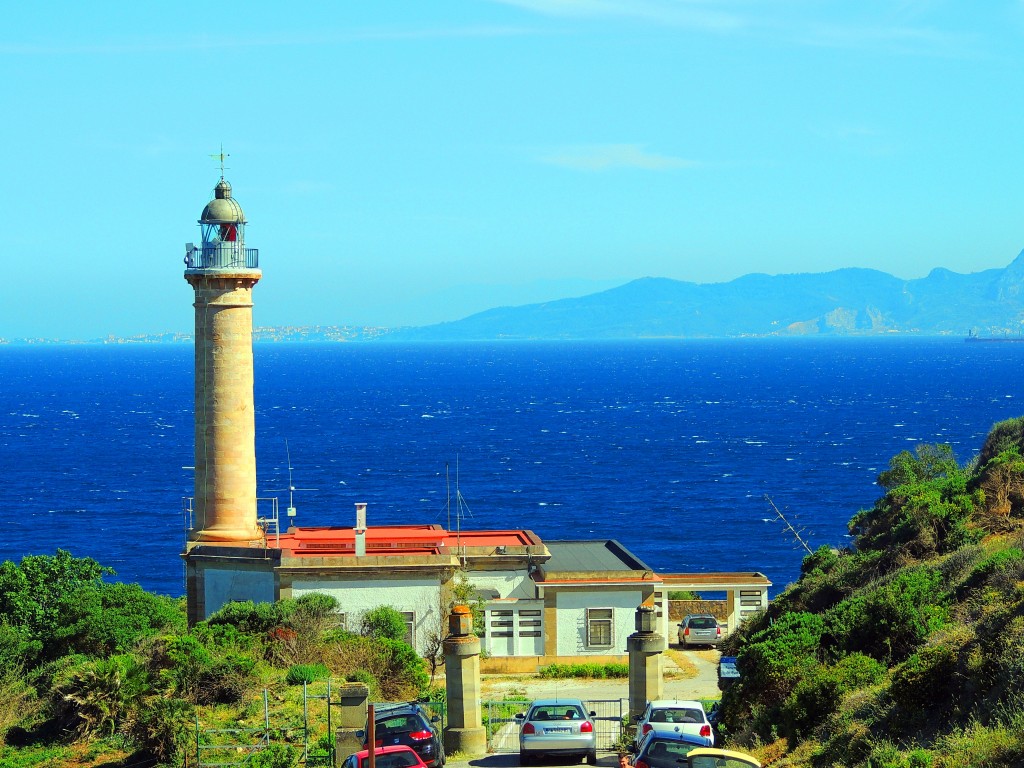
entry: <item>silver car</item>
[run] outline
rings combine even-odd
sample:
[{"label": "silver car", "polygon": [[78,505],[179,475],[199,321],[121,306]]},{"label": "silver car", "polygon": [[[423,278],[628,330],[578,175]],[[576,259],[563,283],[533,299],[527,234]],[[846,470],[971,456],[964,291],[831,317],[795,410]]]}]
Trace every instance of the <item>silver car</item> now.
[{"label": "silver car", "polygon": [[717,646],[721,639],[721,629],[715,616],[708,614],[692,614],[686,616],[678,626],[678,641],[681,646],[694,645],[700,645]]},{"label": "silver car", "polygon": [[595,712],[587,712],[580,699],[557,698],[533,701],[528,712],[515,715],[520,727],[520,764],[526,766],[531,759],[545,755],[574,755],[583,758],[591,765],[596,764],[596,729],[593,720]]}]

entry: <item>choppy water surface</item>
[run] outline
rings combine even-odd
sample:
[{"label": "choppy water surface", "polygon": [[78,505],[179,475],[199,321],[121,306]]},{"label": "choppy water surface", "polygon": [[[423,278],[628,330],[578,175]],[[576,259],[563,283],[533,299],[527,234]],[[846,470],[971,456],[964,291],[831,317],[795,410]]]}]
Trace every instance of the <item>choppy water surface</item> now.
[{"label": "choppy water surface", "polygon": [[[873,481],[892,455],[919,442],[949,442],[962,462],[975,453],[993,422],[1021,414],[1023,344],[968,344],[953,339],[887,340],[693,341],[447,345],[256,345],[258,493],[286,498],[288,442],[297,488],[300,525],[352,525],[355,502],[369,502],[369,523],[449,522],[445,464],[469,505],[463,528],[530,528],[544,538],[617,538],[656,570],[670,572],[758,570],[781,587],[798,577],[801,552],[773,519],[766,494],[803,529],[812,546],[846,543],[846,522],[879,495]],[[9,512],[0,557],[8,560],[61,547],[113,566],[119,577],[168,594],[182,594],[182,498],[192,491],[192,362],[191,346],[0,347],[0,458]]]}]

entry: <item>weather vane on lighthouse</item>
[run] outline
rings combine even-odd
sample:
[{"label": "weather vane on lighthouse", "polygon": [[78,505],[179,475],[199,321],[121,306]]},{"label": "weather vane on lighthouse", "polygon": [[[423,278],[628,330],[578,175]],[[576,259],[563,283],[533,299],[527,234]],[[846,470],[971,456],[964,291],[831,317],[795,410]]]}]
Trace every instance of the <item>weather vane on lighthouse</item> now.
[{"label": "weather vane on lighthouse", "polygon": [[219,162],[221,179],[224,180],[224,172],[226,168],[225,163],[225,159],[231,155],[226,153],[225,154],[222,143],[218,154],[211,154],[210,157],[218,160]]}]

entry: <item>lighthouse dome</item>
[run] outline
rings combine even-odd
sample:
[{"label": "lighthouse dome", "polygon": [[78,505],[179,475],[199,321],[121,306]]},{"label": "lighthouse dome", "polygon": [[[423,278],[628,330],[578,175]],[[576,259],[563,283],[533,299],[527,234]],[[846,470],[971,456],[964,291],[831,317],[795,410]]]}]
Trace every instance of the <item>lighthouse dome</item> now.
[{"label": "lighthouse dome", "polygon": [[221,179],[215,188],[215,198],[207,204],[202,213],[200,223],[205,224],[240,224],[246,222],[244,214],[240,205],[231,195],[231,186],[226,180]]}]

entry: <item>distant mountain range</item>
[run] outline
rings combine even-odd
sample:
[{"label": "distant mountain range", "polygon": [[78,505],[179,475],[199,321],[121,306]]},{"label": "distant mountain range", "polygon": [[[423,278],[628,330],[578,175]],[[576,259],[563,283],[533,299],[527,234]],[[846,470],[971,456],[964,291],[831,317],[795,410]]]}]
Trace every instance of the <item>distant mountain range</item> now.
[{"label": "distant mountain range", "polygon": [[[962,275],[939,267],[923,278],[905,281],[878,270],[849,268],[830,272],[782,275],[750,274],[726,283],[703,284],[648,277],[580,297],[486,310],[455,321],[415,327],[341,326],[260,327],[254,330],[254,341],[326,342],[527,340],[824,336],[866,336],[888,334],[1024,337],[1024,251],[1006,267]],[[97,339],[87,343],[144,343],[191,342],[191,333],[169,333]],[[0,339],[0,344],[69,343],[58,339]]]},{"label": "distant mountain range", "polygon": [[940,334],[998,336],[1019,334],[1024,326],[1024,250],[1008,267],[961,275],[939,267],[923,278],[905,281],[878,270],[851,268],[824,273],[779,275],[749,274],[727,283],[700,284],[661,278],[640,278],[619,287],[579,297],[522,306],[491,309],[459,320],[421,327],[397,329],[380,337],[389,340],[461,341],[511,339],[573,339],[700,338],[828,335],[835,336],[862,336],[897,333],[931,335]]}]

